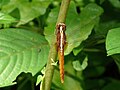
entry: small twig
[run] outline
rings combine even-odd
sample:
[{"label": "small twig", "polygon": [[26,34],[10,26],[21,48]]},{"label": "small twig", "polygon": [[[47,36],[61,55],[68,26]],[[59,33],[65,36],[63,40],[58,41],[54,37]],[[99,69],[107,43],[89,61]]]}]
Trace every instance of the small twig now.
[{"label": "small twig", "polygon": [[[50,52],[49,53],[48,60],[46,68],[44,81],[42,87],[43,90],[50,90],[52,81],[52,79],[54,71],[54,66],[50,64],[54,63],[52,62],[57,60],[56,59],[57,53],[55,45],[56,41],[55,37],[53,40],[53,45],[51,45]],[[67,13],[70,2],[70,0],[62,0],[62,1],[59,13],[56,25],[61,22],[63,22],[64,24],[66,17]]]}]

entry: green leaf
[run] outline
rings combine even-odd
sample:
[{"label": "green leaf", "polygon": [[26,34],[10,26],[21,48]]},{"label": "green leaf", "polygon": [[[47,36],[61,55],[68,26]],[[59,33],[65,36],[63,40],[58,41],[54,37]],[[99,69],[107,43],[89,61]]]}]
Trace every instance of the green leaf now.
[{"label": "green leaf", "polygon": [[37,85],[43,80],[43,76],[41,75],[40,74],[37,78],[36,85]]},{"label": "green leaf", "polygon": [[100,0],[100,4],[104,3],[106,1],[104,0]]},{"label": "green leaf", "polygon": [[[41,73],[44,75],[38,75],[36,83],[37,86],[40,82],[43,83],[45,75],[45,69],[46,71],[45,66],[41,71]],[[41,85],[42,85],[42,84],[41,83]],[[41,87],[42,89],[42,86]]]},{"label": "green leaf", "polygon": [[5,13],[0,12],[0,24],[11,24],[9,23],[15,22],[15,18],[14,18],[11,16],[7,14],[3,14]]},{"label": "green leaf", "polygon": [[73,49],[73,52],[75,56],[80,52],[82,51],[85,45],[81,43],[79,46]]},{"label": "green leaf", "polygon": [[120,1],[118,0],[109,0],[110,3],[115,7],[120,9]]},{"label": "green leaf", "polygon": [[20,21],[17,25],[17,26],[23,24],[24,24],[32,20],[40,15],[43,15],[45,12],[48,6],[51,2],[53,0],[44,0],[46,1],[42,0],[32,0],[30,3],[29,0],[11,0],[9,4],[5,5],[2,10],[3,12],[8,13],[12,12],[14,9],[18,8],[20,13]]},{"label": "green leaf", "polygon": [[[101,14],[102,14],[103,10],[102,8],[95,4],[90,4],[85,7],[81,12],[79,16],[76,12],[76,8],[73,2],[72,1],[69,9],[67,18],[66,22],[67,28],[66,32],[67,40],[67,47],[65,51],[65,55],[69,54],[73,49],[74,48],[80,45],[82,41],[86,40],[90,34],[93,28],[96,23],[96,22]],[[50,14],[48,20],[48,27],[45,28],[45,35],[47,36],[45,36],[51,46],[52,39],[55,38],[54,29],[55,31],[55,24],[57,19],[58,11],[59,11],[58,8],[54,9]]]},{"label": "green leaf", "polygon": [[88,58],[86,56],[82,63],[81,65],[80,62],[78,60],[74,61],[73,62],[73,68],[78,71],[82,71],[83,70],[87,67],[88,63]]},{"label": "green leaf", "polygon": [[21,29],[4,29],[0,31],[0,82],[0,87],[6,86],[14,84],[13,82],[18,75],[22,72],[29,72],[33,74],[31,75],[35,75],[39,70],[41,70],[46,63],[48,54],[48,50],[49,50],[48,44],[43,36],[40,35],[36,33],[31,32]]},{"label": "green leaf", "polygon": [[79,15],[73,19],[70,19],[71,17],[68,19],[68,22],[70,22],[69,26],[68,26],[66,31],[67,35],[67,37],[68,45],[66,51],[67,54],[72,51],[72,49],[80,45],[82,42],[83,41],[87,39],[91,32],[94,27],[95,23],[96,25],[96,21],[97,21],[99,16],[101,15],[103,11],[101,7],[100,7],[95,4],[88,4],[82,11],[80,14],[80,17]]},{"label": "green leaf", "polygon": [[0,8],[4,5],[8,4],[10,1],[11,0],[0,0]]},{"label": "green leaf", "polygon": [[120,28],[116,28],[109,30],[109,31],[107,35],[106,42],[107,55],[110,56],[111,55],[120,53]]},{"label": "green leaf", "polygon": [[99,35],[103,35],[101,36],[106,37],[107,34],[109,30],[117,27],[120,27],[120,23],[116,20],[107,20],[109,21],[100,22],[95,28],[96,34]]}]

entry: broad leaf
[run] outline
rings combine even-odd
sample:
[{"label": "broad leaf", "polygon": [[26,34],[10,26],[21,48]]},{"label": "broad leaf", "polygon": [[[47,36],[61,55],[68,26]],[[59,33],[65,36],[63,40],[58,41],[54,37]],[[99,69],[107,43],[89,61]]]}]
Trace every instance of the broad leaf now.
[{"label": "broad leaf", "polygon": [[[73,49],[74,48],[80,45],[82,41],[87,39],[91,32],[94,26],[98,20],[98,17],[102,14],[103,10],[102,8],[95,4],[90,4],[85,7],[81,12],[79,16],[76,12],[76,8],[73,2],[72,1],[69,9],[67,18],[66,22],[67,28],[66,32],[67,40],[67,47],[65,51],[65,55],[69,54]],[[52,39],[56,37],[54,32],[55,28],[55,24],[57,19],[57,16],[54,16],[58,14],[59,9],[57,8],[55,8],[50,14],[48,20],[48,27],[46,27],[45,32],[46,38],[51,46]]]},{"label": "broad leaf", "polygon": [[3,14],[5,13],[0,12],[0,24],[11,24],[9,23],[15,22],[15,18],[14,18],[11,16],[7,14]]},{"label": "broad leaf", "polygon": [[110,3],[115,7],[120,9],[120,1],[118,0],[109,0]]},{"label": "broad leaf", "polygon": [[4,5],[8,4],[10,1],[11,0],[0,0],[0,8]]},{"label": "broad leaf", "polygon": [[0,31],[0,87],[11,85],[14,83],[12,83],[18,75],[22,72],[29,72],[33,74],[31,75],[35,75],[39,70],[41,70],[46,63],[47,59],[48,53],[49,48],[47,43],[44,37],[38,34],[24,30],[20,29],[4,29]]},{"label": "broad leaf", "polygon": [[32,20],[40,15],[44,14],[48,6],[51,2],[51,0],[32,0],[31,2],[28,0],[11,0],[9,4],[8,4],[3,7],[2,6],[2,11],[6,13],[10,13],[11,12],[15,9],[18,8],[20,13],[20,23],[19,21],[18,25],[24,24]]},{"label": "broad leaf", "polygon": [[100,24],[96,26],[95,29],[96,34],[99,35],[103,36],[105,38],[109,30],[113,28],[120,27],[120,22],[119,24],[117,20],[110,20],[103,22],[103,21],[99,23]]},{"label": "broad leaf", "polygon": [[67,28],[66,34],[67,32],[67,37],[68,45],[66,51],[67,54],[72,51],[72,49],[80,45],[82,41],[86,40],[90,34],[95,25],[97,21],[99,16],[102,14],[103,10],[103,9],[95,4],[89,4],[81,11],[80,15],[79,15],[73,19],[70,19],[71,17],[68,19],[68,22],[71,22]]},{"label": "broad leaf", "polygon": [[108,56],[111,55],[120,53],[120,28],[116,28],[109,30],[109,31],[107,35],[106,42],[106,47]]}]

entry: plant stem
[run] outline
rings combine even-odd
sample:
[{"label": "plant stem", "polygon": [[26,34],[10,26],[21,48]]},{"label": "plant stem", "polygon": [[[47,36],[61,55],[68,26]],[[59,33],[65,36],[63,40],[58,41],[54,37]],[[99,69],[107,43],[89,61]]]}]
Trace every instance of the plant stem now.
[{"label": "plant stem", "polygon": [[57,24],[61,22],[65,23],[63,22],[65,22],[68,9],[70,2],[70,0],[62,0],[62,1],[59,13],[57,21],[56,25]]},{"label": "plant stem", "polygon": [[[56,39],[53,39],[53,45],[51,45],[49,54],[48,59],[47,65],[46,68],[44,81],[42,86],[42,90],[50,90],[51,87],[52,79],[54,72],[54,67],[55,66],[51,65],[54,61],[56,61],[57,52],[56,49],[55,42],[56,44]],[[67,13],[70,2],[70,0],[62,0],[62,1],[59,13],[56,25],[61,22],[63,22],[64,24],[66,17]]]}]

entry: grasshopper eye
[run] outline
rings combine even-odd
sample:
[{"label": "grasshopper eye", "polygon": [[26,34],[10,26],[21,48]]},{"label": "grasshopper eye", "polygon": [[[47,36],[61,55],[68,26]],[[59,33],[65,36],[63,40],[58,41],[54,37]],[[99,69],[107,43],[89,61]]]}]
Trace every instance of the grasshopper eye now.
[{"label": "grasshopper eye", "polygon": [[56,27],[56,30],[60,30],[60,29],[64,31],[66,30],[66,25],[63,23],[58,23]]}]

